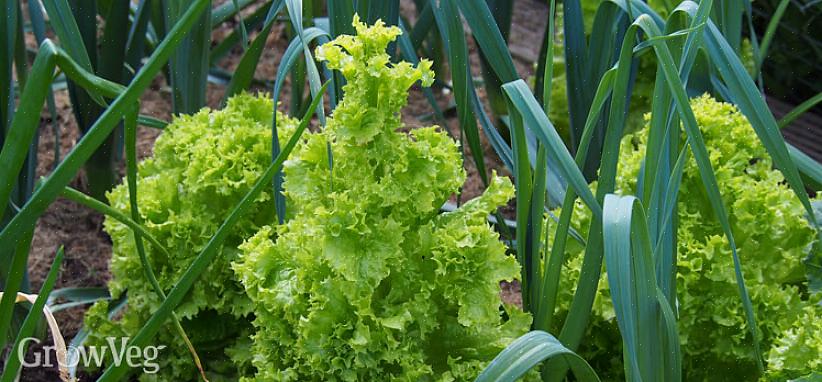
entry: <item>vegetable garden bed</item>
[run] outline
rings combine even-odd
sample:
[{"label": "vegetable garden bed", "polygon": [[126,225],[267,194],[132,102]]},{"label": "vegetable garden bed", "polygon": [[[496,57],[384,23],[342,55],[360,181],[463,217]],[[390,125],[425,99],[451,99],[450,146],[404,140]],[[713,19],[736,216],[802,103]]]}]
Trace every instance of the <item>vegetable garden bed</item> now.
[{"label": "vegetable garden bed", "polygon": [[[108,338],[126,338],[135,346],[164,345],[155,373],[107,360],[102,366],[70,370],[84,380],[129,378],[179,380],[509,380],[517,377],[558,381],[570,368],[580,380],[777,380],[818,378],[822,351],[819,300],[819,249],[811,198],[820,183],[820,165],[788,150],[746,64],[758,54],[756,44],[738,38],[728,15],[694,3],[683,3],[673,17],[673,5],[611,3],[598,8],[590,2],[558,4],[554,44],[540,45],[550,8],[538,2],[471,2],[386,2],[386,7],[329,1],[327,6],[290,1],[256,2],[218,3],[212,12],[212,52],[228,52],[211,68],[187,78],[179,64],[192,58],[172,54],[170,71],[125,88],[102,81],[89,85],[67,62],[80,58],[76,49],[56,50],[57,66],[90,92],[85,97],[108,99],[102,110],[125,119],[125,140],[109,148],[125,157],[110,168],[124,180],[100,202],[94,199],[100,168],[65,159],[66,152],[95,149],[77,133],[78,87],[55,91],[54,109],[43,110],[34,174],[47,177],[59,162],[57,173],[19,195],[15,188],[2,234],[7,253],[29,252],[24,290],[37,292],[48,274],[57,281],[51,308],[65,302],[77,305],[56,314],[64,335],[89,348],[105,346]],[[272,87],[286,113],[276,116],[277,150],[271,151],[271,93],[229,96],[246,88],[270,93]],[[22,367],[21,380],[56,380],[60,367]],[[47,37],[63,40],[73,32],[55,24],[53,13],[69,10],[58,2],[44,7],[52,22]],[[368,22],[399,16],[404,30],[357,23],[356,8]],[[43,336],[43,330],[19,329],[26,310],[21,306],[9,329]],[[13,149],[3,148],[4,165],[22,166]],[[36,219],[30,249],[17,239]],[[248,31],[225,15],[238,5]],[[129,100],[140,99],[138,110],[117,104],[139,85]],[[40,345],[30,347],[25,362],[49,352]],[[26,26],[25,40],[42,39],[32,21]],[[115,17],[115,6],[100,5],[101,20]],[[638,32],[651,39],[637,45],[623,35]],[[678,69],[695,77],[686,87],[676,80]],[[20,112],[6,131],[22,132]],[[145,53],[163,51],[158,34]],[[193,21],[185,5],[174,20]],[[302,50],[299,35],[319,38]],[[328,45],[323,28],[333,36],[350,35]],[[683,55],[682,47],[703,47],[699,54]],[[292,29],[300,8],[307,24]],[[297,53],[316,55],[307,67]],[[434,63],[420,64],[416,55],[435,57]],[[289,56],[295,72],[280,72]],[[66,260],[52,264],[58,246]],[[504,37],[509,42],[505,53],[497,50]],[[24,2],[23,20],[34,20]],[[310,124],[301,139],[291,135]],[[421,34],[423,23],[438,33]],[[189,12],[209,2],[193,2]],[[649,170],[648,157],[660,159]]]}]

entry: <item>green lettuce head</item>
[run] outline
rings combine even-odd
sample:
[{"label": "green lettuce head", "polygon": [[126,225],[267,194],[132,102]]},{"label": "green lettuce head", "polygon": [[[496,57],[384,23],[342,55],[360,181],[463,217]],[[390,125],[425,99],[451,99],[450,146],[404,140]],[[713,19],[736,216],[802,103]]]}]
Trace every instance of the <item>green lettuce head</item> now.
[{"label": "green lettuce head", "polygon": [[415,67],[405,62],[391,65],[385,47],[399,35],[399,29],[379,22],[369,28],[355,17],[356,36],[341,36],[317,49],[317,56],[346,77],[345,96],[322,132],[308,134],[284,166],[284,188],[288,203],[288,221],[283,225],[263,228],[240,247],[242,254],[232,266],[255,307],[253,363],[257,370],[254,380],[279,381],[462,381],[474,379],[493,357],[515,338],[529,330],[530,317],[515,308],[501,306],[499,281],[513,279],[520,271],[515,259],[506,255],[504,246],[486,221],[488,214],[513,196],[513,187],[507,179],[495,177],[485,194],[451,213],[439,214],[439,208],[466,180],[457,143],[435,127],[420,128],[404,134],[399,112],[406,103],[408,88],[418,81],[427,87],[434,79],[428,60]]},{"label": "green lettuce head", "polygon": [[[182,115],[175,118],[156,141],[153,157],[140,162],[137,183],[139,212],[146,228],[167,248],[171,257],[167,257],[144,240],[147,255],[161,287],[168,293],[236,205],[250,189],[271,162],[271,127],[273,104],[269,98],[243,94],[231,98],[223,110],[204,109],[193,115]],[[241,253],[237,248],[245,239],[276,218],[271,192],[263,191],[251,209],[235,226],[223,244],[218,255],[175,311],[207,369],[237,377],[237,367],[227,360],[247,347],[252,328],[250,317],[254,307],[229,266]],[[107,218],[104,227],[114,243],[110,268],[112,276],[109,287],[114,298],[128,293],[128,306],[117,320],[107,318],[107,303],[99,303],[87,314],[86,325],[94,330],[88,345],[106,345],[106,337],[133,337],[162,302],[145,276],[131,230],[117,221]],[[169,346],[159,353],[159,374],[140,377],[145,380],[196,381],[199,375],[187,347],[169,322],[155,338],[155,344]],[[121,183],[107,195],[113,207],[130,215],[127,185]],[[280,139],[288,139],[296,127],[296,120],[277,115]]]},{"label": "green lettuce head", "polygon": [[[678,202],[677,263],[677,300],[679,332],[683,357],[683,375],[688,380],[786,380],[806,375],[822,367],[822,335],[820,295],[809,292],[803,262],[812,249],[818,233],[810,226],[801,202],[785,183],[782,174],[773,167],[770,157],[747,120],[733,105],[717,101],[706,95],[692,100],[691,105],[703,136],[723,201],[728,211],[748,291],[752,299],[767,373],[762,377],[757,369],[752,342],[737,287],[729,244],[711,208],[697,167],[692,157],[685,165]],[[621,343],[606,280],[601,280],[588,338],[612,339],[585,345],[582,353],[604,377],[621,375]],[[646,128],[625,137],[622,141],[616,192],[623,194],[636,194],[636,180],[644,161],[648,135]],[[582,261],[582,247],[570,242],[568,258],[560,290],[567,310]],[[590,221],[590,212],[578,202],[574,226],[585,231]],[[547,224],[556,226],[549,218]]]}]

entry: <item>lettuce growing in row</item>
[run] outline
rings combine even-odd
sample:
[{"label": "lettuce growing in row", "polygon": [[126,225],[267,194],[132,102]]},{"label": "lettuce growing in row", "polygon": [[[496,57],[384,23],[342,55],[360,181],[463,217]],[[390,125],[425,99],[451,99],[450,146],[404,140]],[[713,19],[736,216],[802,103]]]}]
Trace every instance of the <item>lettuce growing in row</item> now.
[{"label": "lettuce growing in row", "polygon": [[[433,80],[430,62],[389,64],[386,46],[398,36],[400,29],[379,23],[370,29],[356,20],[357,36],[342,36],[320,48],[317,55],[346,77],[345,96],[322,132],[307,133],[284,166],[287,221],[278,227],[272,193],[265,191],[223,244],[220,254],[176,311],[212,380],[343,381],[376,380],[471,381],[498,352],[530,328],[531,317],[514,307],[502,306],[499,283],[519,276],[519,266],[487,222],[487,215],[514,196],[509,180],[495,176],[486,193],[451,213],[439,214],[439,207],[466,181],[458,144],[435,126],[404,131],[399,112],[406,102],[408,89],[418,81],[427,87]],[[148,230],[172,253],[169,259],[147,244],[148,256],[163,289],[170,289],[230,212],[271,162],[272,101],[242,94],[231,99],[225,109],[177,117],[157,140],[154,157],[140,164],[138,180],[139,209]],[[105,345],[106,337],[132,337],[161,303],[144,276],[131,230],[108,218],[104,226],[114,243],[110,289],[114,297],[128,292],[128,309],[114,320],[107,319],[107,303],[94,305],[85,322],[94,330],[89,345]],[[190,353],[170,324],[156,338],[155,343],[170,346],[160,354],[160,374],[140,376],[142,380],[189,381],[199,377]],[[113,207],[128,212],[128,188],[121,184],[108,195]],[[287,140],[296,127],[295,120],[277,115],[279,140]]]},{"label": "lettuce growing in row", "polygon": [[438,214],[439,208],[466,180],[457,144],[444,132],[428,126],[404,134],[399,112],[407,100],[407,89],[418,80],[426,87],[434,80],[429,61],[422,61],[416,68],[407,63],[390,64],[385,47],[401,33],[397,27],[385,27],[380,21],[370,29],[355,19],[356,36],[342,36],[318,49],[317,57],[327,61],[328,68],[340,71],[346,77],[345,96],[323,131],[310,134],[286,164],[284,170],[290,220],[281,226],[264,228],[241,247],[243,254],[233,266],[255,306],[254,364],[258,370],[254,380],[279,381],[465,381],[474,379],[489,361],[512,340],[528,330],[531,317],[512,307],[501,307],[499,282],[516,278],[520,269],[486,221],[488,214],[513,197],[513,187],[507,179],[495,177],[485,194],[450,213]]},{"label": "lettuce growing in row", "polygon": [[[678,203],[677,266],[678,318],[683,357],[684,376],[688,380],[755,380],[759,378],[782,380],[804,376],[822,367],[822,337],[820,295],[808,292],[803,261],[813,248],[817,233],[810,225],[800,202],[787,186],[748,122],[732,105],[704,96],[692,100],[691,104],[702,131],[723,200],[727,208],[757,320],[766,366],[766,376],[759,376],[753,353],[752,340],[748,331],[735,279],[730,248],[721,228],[711,210],[698,169],[692,157],[685,168]],[[588,338],[594,339],[584,346],[583,357],[590,360],[602,377],[619,376],[622,369],[621,344],[606,281],[601,281]],[[636,180],[645,156],[647,128],[623,138],[620,156],[617,193],[636,194]],[[582,248],[576,243],[571,244],[560,290],[566,307],[570,301],[582,261]],[[587,229],[591,214],[578,203],[574,225],[579,229]],[[553,221],[548,218],[547,223],[555,228]]]}]

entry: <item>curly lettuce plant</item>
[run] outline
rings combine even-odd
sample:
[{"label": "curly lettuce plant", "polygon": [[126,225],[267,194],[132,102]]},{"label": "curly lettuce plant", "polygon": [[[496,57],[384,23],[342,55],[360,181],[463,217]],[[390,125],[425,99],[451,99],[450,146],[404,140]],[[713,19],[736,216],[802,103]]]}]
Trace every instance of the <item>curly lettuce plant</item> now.
[{"label": "curly lettuce plant", "polygon": [[[230,99],[225,109],[214,111],[204,109],[193,115],[178,115],[155,142],[154,156],[140,163],[137,182],[139,211],[146,227],[168,250],[170,258],[150,245],[146,245],[147,257],[162,288],[168,291],[180,277],[234,207],[249,190],[271,161],[271,127],[273,105],[271,99],[243,94]],[[274,203],[270,192],[264,192],[256,201],[255,211],[242,219],[225,242],[219,255],[182,303],[175,311],[208,371],[233,375],[238,370],[227,358],[237,358],[240,366],[248,361],[246,355],[240,354],[252,329],[250,318],[253,306],[229,266],[239,255],[238,246],[261,227],[275,220]],[[105,229],[113,241],[110,290],[115,299],[128,291],[128,306],[117,320],[107,319],[107,303],[96,304],[87,315],[86,323],[93,331],[89,345],[106,345],[106,337],[132,337],[145,323],[161,302],[145,276],[132,233],[129,228],[112,219],[105,219]],[[179,381],[196,380],[198,374],[187,347],[170,324],[156,338],[157,343],[168,346],[160,355],[160,374],[143,377]],[[127,186],[123,183],[107,194],[112,207],[126,212],[130,211]],[[296,120],[277,115],[280,139],[287,139],[296,127]]]},{"label": "curly lettuce plant", "polygon": [[265,227],[240,247],[243,253],[232,266],[255,308],[253,358],[257,372],[253,380],[280,381],[464,381],[474,379],[486,364],[511,341],[528,330],[531,317],[512,307],[501,306],[499,282],[516,278],[520,269],[486,221],[488,214],[513,196],[513,188],[507,179],[496,177],[483,195],[451,213],[438,214],[439,208],[466,180],[457,144],[436,127],[418,128],[404,134],[399,112],[407,100],[407,89],[419,80],[426,87],[434,80],[429,61],[422,61],[416,68],[405,62],[390,64],[385,47],[399,35],[399,29],[378,23],[370,28],[355,19],[356,36],[343,35],[318,49],[317,57],[326,61],[329,69],[338,70],[346,77],[345,96],[322,132],[309,134],[284,165],[284,187],[288,203],[288,220],[284,225]]},{"label": "curly lettuce plant", "polygon": [[[766,375],[759,376],[736,284],[730,250],[725,236],[711,209],[695,162],[691,160],[685,165],[678,203],[677,264],[678,319],[683,358],[684,377],[688,380],[787,380],[807,375],[822,368],[822,296],[808,291],[803,261],[813,249],[818,234],[810,225],[800,202],[786,185],[780,172],[773,168],[770,158],[746,119],[730,104],[718,102],[708,96],[692,99],[691,105],[702,131],[723,200],[727,207],[758,325],[766,364]],[[607,282],[601,281],[588,338],[595,338],[582,352],[604,378],[619,378],[622,368],[620,342]],[[624,138],[621,146],[617,193],[636,194],[636,177],[643,164],[647,139],[647,128]],[[582,248],[575,242],[569,252],[560,290],[567,309],[582,261]],[[591,216],[580,204],[575,214],[575,227],[586,230]]]}]

